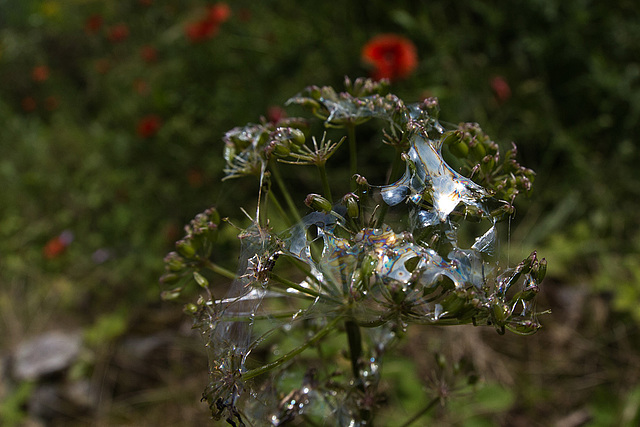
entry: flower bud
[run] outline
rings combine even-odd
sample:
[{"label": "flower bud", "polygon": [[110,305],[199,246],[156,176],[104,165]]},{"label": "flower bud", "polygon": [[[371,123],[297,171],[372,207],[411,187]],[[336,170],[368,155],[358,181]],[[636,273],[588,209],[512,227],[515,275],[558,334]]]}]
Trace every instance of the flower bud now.
[{"label": "flower bud", "polygon": [[176,272],[182,270],[185,266],[185,260],[176,252],[170,252],[164,259],[165,266],[172,272]]},{"label": "flower bud", "polygon": [[504,218],[506,216],[512,215],[513,214],[515,210],[513,206],[508,203],[506,203],[495,209],[490,213],[491,217],[495,218],[496,220],[500,220]]},{"label": "flower bud", "polygon": [[292,128],[290,129],[291,139],[291,143],[298,148],[304,144],[306,139],[304,134],[300,129]]},{"label": "flower bud", "polygon": [[536,263],[532,269],[532,275],[536,280],[540,284],[546,275],[547,267],[547,262],[545,258],[543,258],[537,263]]},{"label": "flower bud", "polygon": [[198,285],[204,288],[206,288],[209,286],[209,282],[208,281],[204,276],[199,273],[194,271],[193,274],[193,276]]},{"label": "flower bud", "polygon": [[361,263],[361,267],[360,268],[364,277],[370,277],[375,271],[378,265],[378,258],[370,254],[366,254],[363,259]]},{"label": "flower bud", "polygon": [[184,310],[187,313],[192,315],[198,312],[198,307],[197,305],[192,303],[189,303],[185,305]]},{"label": "flower bud", "polygon": [[343,199],[343,203],[344,203],[347,209],[347,214],[352,218],[358,218],[360,211],[359,200],[357,196],[352,193],[348,193],[350,194],[345,195]]},{"label": "flower bud", "polygon": [[178,290],[164,291],[161,294],[161,299],[165,301],[172,301],[177,299],[180,295],[180,290],[182,289],[176,289]]},{"label": "flower bud", "polygon": [[181,277],[178,275],[174,273],[166,273],[159,278],[160,282],[164,285],[170,285],[176,283]]},{"label": "flower bud", "polygon": [[316,211],[324,212],[329,213],[332,209],[332,204],[325,198],[317,194],[312,193],[306,196],[305,205]]},{"label": "flower bud", "polygon": [[494,303],[491,307],[492,316],[496,324],[496,325],[503,326],[508,318],[511,314],[511,310],[506,304],[502,303]]},{"label": "flower bud", "polygon": [[187,239],[183,239],[176,242],[176,249],[179,254],[186,258],[192,258],[196,254],[196,250],[191,241]]}]

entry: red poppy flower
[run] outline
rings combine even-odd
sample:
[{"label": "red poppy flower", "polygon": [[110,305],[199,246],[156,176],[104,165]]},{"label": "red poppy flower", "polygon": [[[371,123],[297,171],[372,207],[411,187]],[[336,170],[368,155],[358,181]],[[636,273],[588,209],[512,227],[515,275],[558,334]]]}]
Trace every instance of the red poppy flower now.
[{"label": "red poppy flower", "polygon": [[49,240],[45,245],[43,249],[43,254],[45,258],[49,259],[53,259],[59,256],[66,251],[67,248],[74,239],[73,233],[67,229],[59,235]]},{"label": "red poppy flower", "polygon": [[148,63],[152,63],[156,61],[158,57],[157,51],[153,46],[147,45],[141,48],[140,54],[143,60]]},{"label": "red poppy flower", "polygon": [[46,81],[49,77],[49,69],[46,65],[42,65],[40,66],[36,66],[32,71],[32,79],[37,82],[41,82]]},{"label": "red poppy flower", "polygon": [[144,6],[151,6],[153,4],[153,0],[139,0],[139,3]]},{"label": "red poppy flower", "polygon": [[215,4],[208,8],[205,16],[201,19],[195,22],[188,24],[184,31],[186,35],[192,43],[200,42],[214,37],[219,32],[219,26],[229,18],[231,14],[231,8],[225,3],[220,2]]},{"label": "red poppy flower", "polygon": [[24,111],[26,112],[30,112],[34,111],[37,107],[37,104],[36,99],[30,96],[26,96],[28,97],[23,98],[21,102],[21,106]]},{"label": "red poppy flower", "polygon": [[200,42],[205,40],[211,38],[217,34],[218,30],[218,24],[208,19],[204,20],[197,21],[188,25],[185,30],[186,35],[192,43]]},{"label": "red poppy flower", "polygon": [[156,134],[161,126],[161,119],[156,115],[151,114],[144,117],[138,122],[137,128],[137,132],[140,137],[144,138],[148,138]]},{"label": "red poppy flower", "polygon": [[213,5],[208,9],[208,16],[210,20],[214,22],[219,24],[224,22],[228,20],[231,14],[231,9],[228,4],[220,2]]},{"label": "red poppy flower", "polygon": [[102,26],[103,22],[103,19],[101,15],[97,14],[88,17],[85,23],[85,32],[89,34],[94,34],[98,32]]},{"label": "red poppy flower", "polygon": [[403,37],[391,34],[385,34],[372,38],[363,48],[362,53],[362,57],[364,61],[374,66],[372,77],[377,80],[384,78],[392,80],[408,77],[417,67],[418,63],[417,51],[415,45],[409,40]]},{"label": "red poppy flower", "polygon": [[126,40],[129,36],[129,29],[127,25],[123,23],[117,24],[109,28],[107,35],[108,39],[112,42],[117,43],[115,42],[120,42]]},{"label": "red poppy flower", "polygon": [[503,103],[511,97],[511,90],[509,85],[505,79],[501,76],[497,76],[492,79],[490,83],[491,87],[494,92],[495,96],[499,103]]}]

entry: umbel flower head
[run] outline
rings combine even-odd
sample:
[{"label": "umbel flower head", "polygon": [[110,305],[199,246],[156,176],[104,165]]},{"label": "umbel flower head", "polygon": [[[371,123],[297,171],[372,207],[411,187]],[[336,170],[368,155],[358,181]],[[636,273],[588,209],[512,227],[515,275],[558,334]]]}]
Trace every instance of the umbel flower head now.
[{"label": "umbel flower head", "polygon": [[[209,354],[211,382],[204,395],[216,419],[225,418],[230,425],[284,425],[292,421],[357,426],[369,425],[383,397],[381,361],[410,324],[433,325],[471,324],[492,326],[501,334],[510,331],[527,336],[539,328],[535,302],[547,265],[535,252],[514,267],[501,265],[497,232],[502,221],[512,215],[515,197],[530,190],[534,173],[515,162],[515,145],[502,157],[498,146],[476,124],[462,124],[448,132],[439,122],[437,99],[407,105],[395,95],[386,94],[387,83],[364,79],[346,80],[346,93],[327,87],[309,87],[288,102],[306,107],[329,128],[347,129],[349,140],[309,137],[310,124],[302,119],[283,119],[276,124],[265,122],[232,129],[224,136],[227,179],[256,175],[260,183],[256,212],[249,227],[240,231],[239,265],[235,274],[220,267],[217,261],[223,255],[217,248],[218,227],[225,225],[214,208],[196,217],[186,229],[187,235],[165,259],[164,297],[177,300],[193,282],[205,292],[186,308],[203,334]],[[357,161],[356,125],[372,120],[382,122],[384,142],[397,152],[386,184],[370,185]],[[303,215],[280,177],[281,165],[317,168],[319,182],[303,200],[308,210]],[[345,185],[331,181],[325,166],[344,157],[334,155],[348,144],[353,179]],[[226,295],[215,297],[210,285],[218,273],[233,281]],[[463,173],[457,172],[445,160],[445,154],[457,160]],[[345,351],[335,349],[335,337],[345,337]],[[346,189],[342,197],[333,199],[337,189]]]}]

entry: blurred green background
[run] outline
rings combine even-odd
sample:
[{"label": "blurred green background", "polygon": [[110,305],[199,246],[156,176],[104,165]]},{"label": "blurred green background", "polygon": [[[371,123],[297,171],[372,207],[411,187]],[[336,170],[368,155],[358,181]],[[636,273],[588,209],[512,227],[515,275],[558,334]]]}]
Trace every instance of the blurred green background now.
[{"label": "blurred green background", "polygon": [[[38,384],[7,378],[0,390],[0,420],[9,425],[202,425],[210,416],[199,398],[207,382],[205,354],[179,307],[159,301],[163,258],[193,215],[217,203],[221,211],[254,206],[254,187],[243,182],[222,185],[222,134],[232,127],[282,114],[276,107],[311,83],[341,88],[344,77],[368,76],[373,70],[361,58],[362,47],[374,36],[388,32],[408,38],[417,46],[419,66],[408,78],[392,82],[391,91],[410,103],[438,96],[443,122],[477,122],[498,144],[518,143],[520,163],[538,172],[532,195],[519,203],[511,228],[511,259],[522,259],[534,248],[550,265],[539,308],[553,311],[540,319],[544,328],[533,337],[497,336],[493,330],[446,328],[410,331],[403,361],[387,368],[404,386],[397,397],[411,407],[429,387],[429,365],[424,352],[437,350],[474,359],[483,383],[474,394],[453,397],[448,405],[426,417],[441,426],[636,425],[640,422],[640,214],[639,150],[640,112],[640,4],[634,1],[401,1],[357,0],[339,3],[303,0],[233,1],[224,4],[199,0],[131,0],[114,2],[91,0],[0,0],[0,352],[7,367],[13,351],[28,339],[54,329],[80,330],[86,345],[58,383],[87,378],[100,397],[83,409],[54,410],[47,418],[32,408]],[[144,363],[133,366],[122,353],[124,344],[169,334],[171,339],[143,354]],[[233,270],[233,256],[220,260]]]}]

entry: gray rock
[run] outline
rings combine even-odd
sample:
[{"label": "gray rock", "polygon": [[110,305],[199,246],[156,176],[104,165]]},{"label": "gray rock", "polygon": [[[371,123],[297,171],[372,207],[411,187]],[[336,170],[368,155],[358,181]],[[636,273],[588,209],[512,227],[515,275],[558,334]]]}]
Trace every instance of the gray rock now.
[{"label": "gray rock", "polygon": [[82,339],[81,332],[77,331],[73,332],[51,331],[20,344],[14,354],[13,375],[16,380],[35,380],[64,370],[71,366],[77,358],[81,349]]}]

